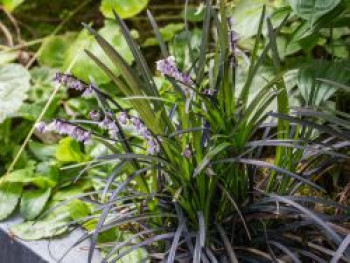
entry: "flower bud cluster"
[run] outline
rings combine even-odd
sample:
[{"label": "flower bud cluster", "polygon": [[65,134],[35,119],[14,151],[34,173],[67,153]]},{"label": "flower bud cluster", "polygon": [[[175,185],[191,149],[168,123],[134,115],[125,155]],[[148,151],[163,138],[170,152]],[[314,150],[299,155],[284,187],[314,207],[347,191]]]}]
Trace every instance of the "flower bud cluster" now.
[{"label": "flower bud cluster", "polygon": [[67,73],[61,73],[57,72],[54,78],[54,79],[56,82],[65,86],[70,89],[73,89],[82,92],[82,96],[85,97],[90,97],[93,93],[94,88],[94,84],[89,84],[89,85],[81,81],[71,74]]},{"label": "flower bud cluster", "polygon": [[[148,153],[152,155],[157,154],[160,150],[160,146],[158,142],[147,128],[139,118],[135,117],[129,117],[126,112],[120,112],[117,117],[119,124],[123,126],[132,126],[136,133],[144,139],[147,143],[147,149]],[[118,127],[113,119],[113,115],[111,112],[107,112],[103,117],[99,112],[91,111],[89,115],[92,120],[99,122],[99,127],[100,127],[109,131],[109,135],[114,138],[116,137],[119,131]]]},{"label": "flower bud cluster", "polygon": [[40,132],[43,133],[52,132],[56,132],[63,135],[67,135],[71,137],[80,142],[86,143],[87,142],[91,139],[91,132],[85,130],[75,125],[63,120],[56,119],[49,123],[41,122],[36,125],[36,129]]},{"label": "flower bud cluster", "polygon": [[168,76],[171,77],[187,86],[191,86],[194,84],[193,81],[189,75],[189,74],[181,72],[178,68],[176,64],[175,58],[172,56],[167,57],[167,58],[160,60],[156,62],[157,66],[157,70],[164,76]]}]

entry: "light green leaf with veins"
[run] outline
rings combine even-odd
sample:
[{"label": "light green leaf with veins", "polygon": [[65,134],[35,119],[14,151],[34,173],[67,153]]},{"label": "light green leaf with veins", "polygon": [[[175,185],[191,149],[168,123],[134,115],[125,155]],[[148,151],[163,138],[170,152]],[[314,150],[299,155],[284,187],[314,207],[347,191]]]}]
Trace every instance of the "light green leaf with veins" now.
[{"label": "light green leaf with veins", "polygon": [[0,122],[1,123],[7,118],[15,114],[20,108],[24,101],[27,97],[27,92],[30,87],[30,75],[28,71],[22,66],[18,64],[9,64],[0,66]]},{"label": "light green leaf with veins", "polygon": [[45,206],[50,196],[51,192],[51,188],[46,188],[48,189],[40,189],[28,191],[24,193],[21,200],[20,209],[21,214],[24,218],[28,220],[32,220],[34,219],[41,213]]},{"label": "light green leaf with veins", "polygon": [[18,183],[4,182],[4,183],[0,184],[0,220],[3,220],[10,216],[16,207],[22,192],[22,185]]},{"label": "light green leaf with veins", "polygon": [[328,13],[336,7],[341,1],[342,0],[289,0],[289,2],[294,12],[299,16],[304,19],[309,21],[313,25],[319,18]]}]

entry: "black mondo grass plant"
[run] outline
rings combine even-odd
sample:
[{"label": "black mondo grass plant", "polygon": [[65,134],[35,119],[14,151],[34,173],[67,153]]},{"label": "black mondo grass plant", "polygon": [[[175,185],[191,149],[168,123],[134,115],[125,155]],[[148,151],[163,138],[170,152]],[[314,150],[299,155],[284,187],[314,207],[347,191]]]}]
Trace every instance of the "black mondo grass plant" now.
[{"label": "black mondo grass plant", "polygon": [[[349,257],[350,232],[338,224],[350,219],[345,213],[347,208],[323,197],[324,189],[313,180],[319,171],[347,158],[346,148],[350,130],[339,129],[337,121],[333,126],[325,126],[321,124],[322,113],[309,109],[315,114],[303,114],[308,110],[298,109],[292,114],[288,102],[288,94],[284,82],[284,72],[276,46],[276,37],[286,21],[287,16],[276,29],[262,11],[254,50],[249,55],[248,76],[242,89],[238,91],[236,87],[236,73],[246,55],[237,46],[238,36],[231,29],[231,19],[227,17],[223,0],[217,7],[206,2],[202,39],[198,57],[192,56],[192,66],[182,69],[178,68],[175,57],[170,56],[153,17],[149,12],[149,18],[161,47],[162,58],[156,63],[157,70],[172,87],[170,98],[161,95],[146,61],[124,22],[116,15],[117,20],[136,61],[135,66],[129,66],[120,54],[92,28],[86,26],[109,58],[120,70],[120,75],[113,72],[106,63],[86,49],[88,54],[110,78],[121,93],[128,106],[120,103],[93,83],[84,83],[68,73],[57,73],[56,80],[66,87],[80,91],[82,95],[96,98],[99,108],[91,111],[89,120],[78,120],[70,121],[57,119],[49,123],[40,123],[37,128],[42,132],[55,132],[70,136],[83,143],[95,140],[105,145],[111,153],[90,161],[78,176],[84,176],[84,172],[90,168],[107,164],[113,165],[113,170],[103,187],[95,195],[97,201],[94,214],[84,221],[98,218],[95,228],[77,241],[76,245],[88,237],[92,240],[89,252],[89,263],[92,258],[99,236],[113,228],[126,230],[132,234],[123,241],[110,244],[105,250],[105,262],[116,262],[141,246],[147,249],[146,261],[183,262],[331,262],[346,261]],[[275,69],[275,78],[262,87],[256,96],[251,98],[249,91],[259,68],[266,60],[270,60]],[[268,28],[269,42],[262,50],[260,39],[265,22]],[[308,197],[300,194],[304,188],[319,193],[319,197]],[[266,149],[273,147],[275,161],[270,161],[264,154]],[[317,204],[336,209],[338,213],[327,213],[317,208]],[[277,101],[277,111],[266,113],[270,105]],[[331,139],[320,136],[327,133]],[[192,51],[190,40],[188,44]]]}]

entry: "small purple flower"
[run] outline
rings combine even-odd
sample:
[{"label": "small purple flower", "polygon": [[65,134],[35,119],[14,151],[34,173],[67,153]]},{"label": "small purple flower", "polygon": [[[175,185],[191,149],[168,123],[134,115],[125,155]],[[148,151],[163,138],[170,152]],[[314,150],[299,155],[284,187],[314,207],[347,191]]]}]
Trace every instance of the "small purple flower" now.
[{"label": "small purple flower", "polygon": [[160,60],[156,62],[157,66],[157,70],[164,76],[165,75],[171,77],[187,86],[191,86],[194,84],[193,81],[189,75],[189,74],[184,73],[179,70],[176,64],[175,58],[172,56],[167,57],[167,58]]},{"label": "small purple flower", "polygon": [[139,132],[142,137],[147,140],[148,139],[151,137],[151,133],[149,131],[146,127],[143,127]]},{"label": "small purple flower", "polygon": [[83,130],[78,127],[75,127],[73,130],[69,135],[78,141],[85,143],[86,142],[89,140],[90,140],[91,134],[90,132]]},{"label": "small purple flower", "polygon": [[98,111],[90,111],[89,116],[91,120],[95,121],[99,121],[101,117],[100,112]]},{"label": "small purple flower", "polygon": [[184,153],[183,151],[183,155],[188,159],[191,158],[192,154],[192,152],[188,144],[185,148]]},{"label": "small purple flower", "polygon": [[91,84],[87,86],[82,94],[82,97],[89,98],[93,95],[94,91],[94,86]]},{"label": "small purple flower", "polygon": [[114,130],[119,131],[119,130],[115,122],[114,121],[110,121],[107,125],[107,129],[110,130]]},{"label": "small purple flower", "polygon": [[150,155],[154,155],[158,153],[159,153],[160,149],[160,147],[158,143],[155,139],[151,138],[148,140],[147,141],[147,151]]},{"label": "small purple flower", "polygon": [[108,132],[111,138],[115,139],[116,138],[119,131],[119,129],[117,125],[113,119],[113,113],[111,112],[106,112],[105,115],[104,119],[99,123],[99,126],[100,128],[108,130]]},{"label": "small purple flower", "polygon": [[44,133],[46,128],[46,123],[42,121],[42,122],[37,123],[35,126],[36,130],[41,133]]},{"label": "small purple flower", "polygon": [[108,132],[110,137],[114,139],[116,139],[119,131],[118,129],[111,129],[113,130],[109,130],[109,132]]},{"label": "small purple flower", "polygon": [[210,96],[213,96],[214,94],[214,90],[210,89],[207,89],[202,92],[204,95]]},{"label": "small purple flower", "polygon": [[72,79],[71,82],[68,82],[67,85],[68,88],[74,89],[78,91],[84,91],[85,89],[84,84],[78,80],[76,80]]},{"label": "small purple flower", "polygon": [[103,129],[107,129],[108,126],[111,121],[111,119],[105,116],[103,120],[99,123],[99,127]]},{"label": "small purple flower", "polygon": [[132,123],[137,132],[141,132],[141,131],[146,128],[144,126],[140,119],[136,117],[132,117],[131,120]]},{"label": "small purple flower", "polygon": [[126,125],[129,119],[128,120],[128,116],[126,112],[121,112],[119,116],[118,115],[118,120],[122,125]]}]

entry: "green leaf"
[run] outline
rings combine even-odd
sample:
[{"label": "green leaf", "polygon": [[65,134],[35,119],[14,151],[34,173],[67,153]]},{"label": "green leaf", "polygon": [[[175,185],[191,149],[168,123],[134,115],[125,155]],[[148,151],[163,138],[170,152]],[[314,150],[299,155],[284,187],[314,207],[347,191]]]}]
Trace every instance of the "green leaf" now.
[{"label": "green leaf", "polygon": [[[190,31],[190,37],[188,40],[187,33],[183,31],[176,35],[173,41],[169,43],[169,50],[171,54],[172,55],[176,57],[177,64],[178,64],[180,68],[186,68],[187,65],[191,65],[191,61],[192,57],[196,57],[199,56],[199,49],[201,42],[202,30],[198,29],[194,29]],[[190,41],[190,43],[191,47],[189,47],[188,41]]]},{"label": "green leaf", "polygon": [[114,18],[113,11],[113,10],[122,18],[129,18],[134,16],[141,12],[144,8],[145,9],[148,4],[149,0],[102,0],[100,8],[100,10],[106,18]]},{"label": "green leaf", "polygon": [[32,220],[34,219],[41,213],[45,206],[50,196],[51,192],[51,188],[46,188],[48,189],[42,189],[32,190],[24,192],[24,193],[21,200],[20,209],[21,214],[24,218],[28,220]]},{"label": "green leaf", "polygon": [[297,15],[313,24],[321,17],[334,9],[341,1],[342,0],[289,0],[289,2],[293,10]]},{"label": "green leaf", "polygon": [[38,61],[42,66],[46,66],[59,68],[63,66],[67,50],[68,50],[71,45],[71,43],[75,40],[76,34],[74,33],[66,33],[68,34],[57,36],[52,36],[46,39],[43,43],[43,48],[38,57]]},{"label": "green leaf", "polygon": [[16,113],[20,108],[23,103],[23,101],[27,98],[27,94],[26,94],[30,87],[30,75],[27,69],[22,66],[18,64],[9,64],[0,66],[0,121],[1,124],[7,117],[9,117]]},{"label": "green leaf", "polygon": [[23,0],[0,0],[0,5],[4,7],[7,11],[11,12],[12,11],[17,7],[25,1]]},{"label": "green leaf", "polygon": [[10,216],[16,207],[22,192],[22,185],[18,183],[5,182],[0,185],[0,220],[3,220]]},{"label": "green leaf", "polygon": [[42,161],[46,161],[54,157],[57,149],[57,145],[56,144],[52,145],[47,145],[40,143],[32,141],[28,143],[28,145],[31,152],[34,154],[36,158]]},{"label": "green leaf", "polygon": [[203,159],[201,163],[197,166],[194,172],[193,176],[197,176],[209,163],[210,161],[220,153],[227,148],[231,146],[231,144],[227,143],[222,143],[209,151]]},{"label": "green leaf", "polygon": [[[236,5],[232,14],[232,17],[234,17],[234,22],[233,29],[238,33],[240,37],[244,38],[248,38],[256,35],[260,22],[260,18],[262,13],[263,7],[268,1],[262,0],[246,0],[242,1],[239,1],[237,5]],[[272,9],[267,5],[266,12],[266,16],[272,15]]]},{"label": "green leaf", "polygon": [[34,172],[34,167],[27,167],[27,168],[16,170],[10,173],[6,178],[6,182],[18,183],[25,184],[33,184],[41,188],[53,187],[56,186],[57,182],[57,170],[55,170],[55,167],[51,167],[51,171],[49,172],[46,171],[45,174],[41,174],[37,173]]},{"label": "green leaf", "polygon": [[82,162],[86,160],[87,158],[83,153],[81,150],[80,145],[78,142],[73,139],[69,137],[68,137],[61,140],[60,141],[56,151],[56,159],[61,162]]},{"label": "green leaf", "polygon": [[77,196],[92,188],[92,184],[90,180],[83,180],[85,181],[78,182],[73,185],[61,189],[54,194],[52,198],[55,201],[61,201],[66,200],[73,197]]},{"label": "green leaf", "polygon": [[[176,35],[179,32],[184,28],[184,24],[182,23],[171,23],[162,28],[159,29],[159,30],[164,41],[168,42],[172,40]],[[143,44],[144,47],[154,46],[158,46],[159,44],[158,40],[154,37],[153,37],[146,39],[144,43]]]},{"label": "green leaf", "polygon": [[78,199],[75,199],[67,205],[68,210],[70,214],[70,217],[74,220],[78,220],[86,217],[91,214],[91,210],[89,205],[86,203]]},{"label": "green leaf", "polygon": [[316,80],[318,79],[324,79],[336,82],[342,84],[347,84],[350,80],[350,76],[348,73],[347,68],[350,64],[347,62],[339,62],[320,60],[316,60],[312,62],[302,66],[299,71],[298,78],[298,86],[301,94],[307,105],[319,105],[328,100],[337,91],[336,87],[327,83]]},{"label": "green leaf", "polygon": [[[205,8],[204,4],[202,4],[197,7],[198,6],[188,6],[187,15],[187,20],[190,22],[200,22],[204,20],[204,16],[205,12],[204,13]],[[184,9],[181,13],[181,14],[185,20],[185,11]]]},{"label": "green leaf", "polygon": [[[63,69],[67,69],[72,62],[74,62],[71,72],[77,77],[86,82],[90,82],[90,75],[97,84],[105,84],[111,81],[106,73],[96,65],[84,51],[86,49],[93,53],[97,57],[101,59],[108,66],[112,69],[115,74],[119,74],[119,70],[108,58],[101,48],[87,30],[82,30],[75,41],[68,50]],[[99,32],[110,44],[120,52],[128,64],[132,63],[134,59],[132,54],[123,36],[122,35],[118,26],[114,21],[106,21],[105,25]],[[136,35],[135,31],[133,35]]]},{"label": "green leaf", "polygon": [[70,221],[70,214],[66,206],[60,207],[56,209],[48,216],[43,219],[35,221],[29,221],[22,223],[16,225],[11,228],[13,234],[24,240],[37,240],[51,237],[63,234],[67,230],[68,226],[67,225]]}]

